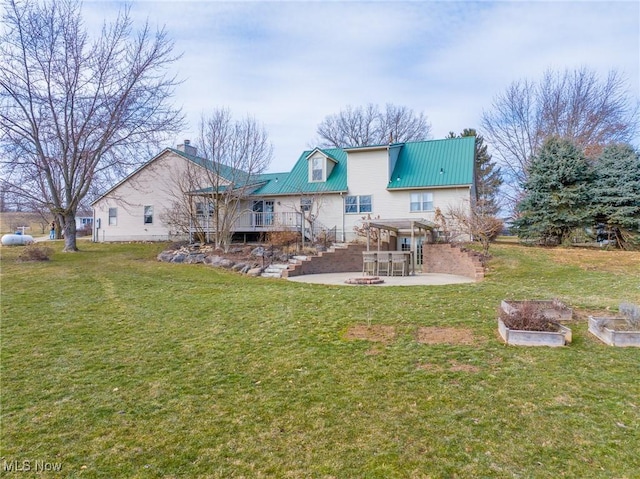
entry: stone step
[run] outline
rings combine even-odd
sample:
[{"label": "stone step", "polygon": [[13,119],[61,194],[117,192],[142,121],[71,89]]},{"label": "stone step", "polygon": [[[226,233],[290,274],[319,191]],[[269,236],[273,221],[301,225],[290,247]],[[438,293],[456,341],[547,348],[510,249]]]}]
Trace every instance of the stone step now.
[{"label": "stone step", "polygon": [[288,269],[289,265],[290,264],[279,263],[275,263],[270,265],[265,269],[274,271],[277,270],[283,270]]},{"label": "stone step", "polygon": [[269,272],[265,270],[266,271],[261,274],[261,277],[270,278],[281,278],[282,276],[282,274],[281,270],[278,270],[278,272]]}]

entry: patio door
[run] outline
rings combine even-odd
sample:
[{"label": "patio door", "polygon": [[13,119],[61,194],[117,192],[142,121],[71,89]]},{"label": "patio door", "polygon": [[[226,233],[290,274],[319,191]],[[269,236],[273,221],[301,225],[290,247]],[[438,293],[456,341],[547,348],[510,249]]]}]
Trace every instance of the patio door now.
[{"label": "patio door", "polygon": [[254,200],[252,205],[253,219],[253,226],[259,227],[266,226],[270,226],[273,224],[274,212],[274,200]]},{"label": "patio door", "polygon": [[[415,245],[415,265],[418,266],[423,264],[423,246],[424,238],[420,237],[414,237]],[[412,251],[411,244],[411,237],[403,236],[398,238],[399,245],[401,251],[408,252]]]}]

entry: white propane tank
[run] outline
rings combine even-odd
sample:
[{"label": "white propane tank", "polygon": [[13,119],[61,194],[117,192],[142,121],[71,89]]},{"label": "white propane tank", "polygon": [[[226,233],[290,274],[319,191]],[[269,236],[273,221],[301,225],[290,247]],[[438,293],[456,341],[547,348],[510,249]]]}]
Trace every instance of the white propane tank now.
[{"label": "white propane tank", "polygon": [[34,243],[34,239],[31,235],[15,234],[6,234],[2,236],[1,241],[2,246],[7,246],[28,245]]}]

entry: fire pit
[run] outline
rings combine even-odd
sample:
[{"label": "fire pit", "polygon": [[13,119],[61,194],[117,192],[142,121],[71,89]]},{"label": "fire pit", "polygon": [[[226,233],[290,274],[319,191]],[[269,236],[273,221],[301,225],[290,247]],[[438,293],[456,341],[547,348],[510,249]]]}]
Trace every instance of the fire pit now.
[{"label": "fire pit", "polygon": [[364,276],[360,277],[350,278],[345,281],[346,284],[359,285],[371,285],[380,284],[384,283],[384,280],[377,276]]}]

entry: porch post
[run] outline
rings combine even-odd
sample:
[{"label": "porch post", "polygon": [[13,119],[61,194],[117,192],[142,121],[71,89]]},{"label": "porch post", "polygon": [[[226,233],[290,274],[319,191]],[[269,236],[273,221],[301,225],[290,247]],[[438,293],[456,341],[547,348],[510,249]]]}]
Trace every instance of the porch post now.
[{"label": "porch post", "polygon": [[411,248],[410,246],[412,259],[411,260],[412,264],[411,266],[414,273],[415,269],[417,260],[416,255],[417,257],[417,250],[415,242],[415,234],[414,229],[415,225],[414,221],[411,221]]},{"label": "porch post", "polygon": [[367,228],[367,251],[370,251],[370,222]]}]

